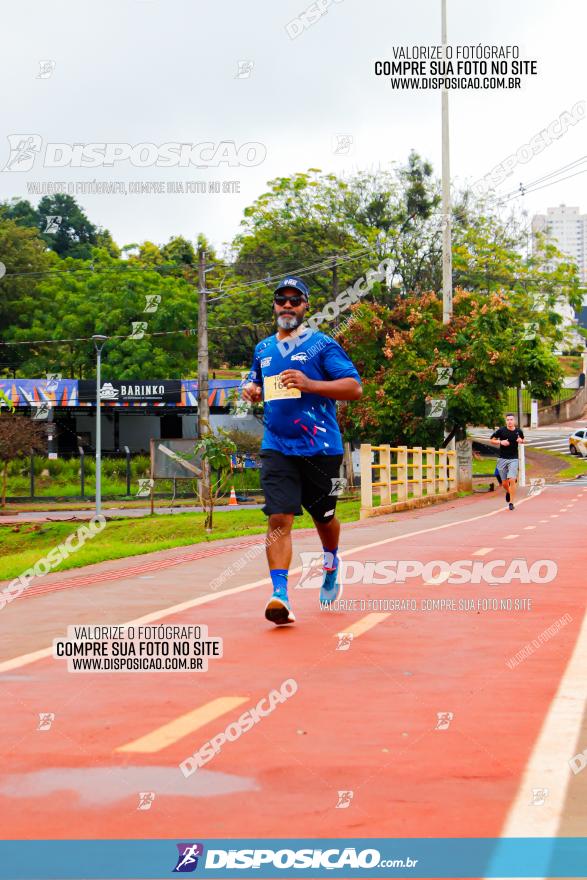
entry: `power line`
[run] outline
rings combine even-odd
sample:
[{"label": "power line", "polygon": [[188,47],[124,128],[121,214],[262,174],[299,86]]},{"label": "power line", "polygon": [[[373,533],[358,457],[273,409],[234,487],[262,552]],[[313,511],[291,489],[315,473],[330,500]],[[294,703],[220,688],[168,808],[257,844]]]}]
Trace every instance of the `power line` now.
[{"label": "power line", "polygon": [[522,182],[517,189],[508,192],[499,197],[498,202],[505,203],[529,193],[535,192],[547,187],[579,175],[585,173],[587,169],[583,169],[574,173],[561,178],[560,175],[566,171],[576,167],[587,161],[587,155],[555,170],[525,185]]},{"label": "power line", "polygon": [[[92,341],[92,336],[88,337],[81,337],[62,339],[27,340],[7,341],[0,341],[0,346],[30,345],[53,344],[67,344],[77,342],[87,342]],[[168,331],[155,331],[151,333],[144,332],[140,338],[133,337],[128,334],[111,335],[108,339],[130,339],[134,338],[138,341],[143,338],[149,337],[178,335],[191,336],[197,336],[197,328],[185,328],[181,329]],[[223,331],[227,329],[241,328],[245,327],[250,328],[254,328],[273,325],[273,321],[264,321],[266,322],[227,324],[221,326],[211,327],[207,329],[214,331]]]},{"label": "power line", "polygon": [[522,191],[516,196],[512,196],[504,201],[509,201],[523,196],[529,193],[533,193],[557,183],[559,183],[585,173],[587,173],[587,168],[582,170],[550,182],[530,189],[522,188]]},{"label": "power line", "polygon": [[[587,155],[586,155],[569,163],[534,180],[525,185],[521,185],[525,189],[532,187],[560,174],[565,172],[587,160]],[[503,194],[505,198],[519,192],[519,187]]]},{"label": "power line", "polygon": [[[316,264],[291,270],[288,274],[301,277],[315,273],[319,271],[328,269],[359,258],[374,250],[373,248],[364,248],[346,255],[334,257],[330,257]],[[241,283],[222,292],[218,289],[211,292],[217,292],[221,295],[209,299],[209,302],[214,302],[228,297],[237,295],[247,290],[251,292],[257,289],[268,286],[269,282],[280,280],[283,276],[283,272],[276,275],[268,275],[264,278]]]}]

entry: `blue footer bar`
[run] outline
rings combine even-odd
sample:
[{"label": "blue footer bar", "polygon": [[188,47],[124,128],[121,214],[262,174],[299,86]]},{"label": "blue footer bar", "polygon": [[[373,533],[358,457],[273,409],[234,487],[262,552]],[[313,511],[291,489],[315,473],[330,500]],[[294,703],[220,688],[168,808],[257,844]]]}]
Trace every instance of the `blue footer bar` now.
[{"label": "blue footer bar", "polygon": [[214,839],[138,840],[0,841],[0,880],[146,880],[176,877],[180,874],[190,874],[195,878],[321,878],[531,878],[570,877],[584,879],[587,875],[587,838],[441,838],[279,839]]}]

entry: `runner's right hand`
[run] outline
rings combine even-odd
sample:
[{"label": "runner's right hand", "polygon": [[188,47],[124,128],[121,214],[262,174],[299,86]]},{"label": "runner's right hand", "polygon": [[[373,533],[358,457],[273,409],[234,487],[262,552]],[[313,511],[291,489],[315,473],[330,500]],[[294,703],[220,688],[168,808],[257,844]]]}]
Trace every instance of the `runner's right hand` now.
[{"label": "runner's right hand", "polygon": [[251,382],[244,386],[242,390],[242,395],[245,400],[251,403],[256,403],[260,401],[262,397],[261,386]]}]

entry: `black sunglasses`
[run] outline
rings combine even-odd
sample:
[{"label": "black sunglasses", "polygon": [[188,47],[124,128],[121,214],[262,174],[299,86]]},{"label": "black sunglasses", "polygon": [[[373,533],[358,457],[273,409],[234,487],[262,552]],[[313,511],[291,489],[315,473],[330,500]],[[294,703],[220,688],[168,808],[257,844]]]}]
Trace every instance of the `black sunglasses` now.
[{"label": "black sunglasses", "polygon": [[290,295],[276,294],[274,297],[274,303],[275,303],[281,306],[285,305],[288,301],[293,307],[298,307],[302,302],[305,298],[298,294],[294,295]]}]

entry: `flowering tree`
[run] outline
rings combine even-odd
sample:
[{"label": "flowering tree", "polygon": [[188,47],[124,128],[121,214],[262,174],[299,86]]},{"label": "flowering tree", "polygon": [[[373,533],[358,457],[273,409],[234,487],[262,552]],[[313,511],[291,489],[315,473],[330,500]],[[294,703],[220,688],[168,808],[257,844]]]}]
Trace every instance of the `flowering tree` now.
[{"label": "flowering tree", "polygon": [[[355,363],[363,380],[364,391],[361,401],[341,406],[341,424],[353,437],[363,437],[371,442],[393,442],[424,446],[442,444],[445,425],[449,431],[462,432],[468,424],[494,425],[502,419],[507,389],[524,382],[534,398],[546,398],[561,389],[561,370],[551,344],[557,332],[548,313],[536,313],[522,294],[457,290],[454,297],[454,315],[449,325],[442,324],[442,301],[435,293],[413,294],[397,297],[391,307],[365,301],[354,307],[352,316],[339,336],[339,340]],[[448,406],[446,419],[427,418],[426,401],[443,398]]]}]

